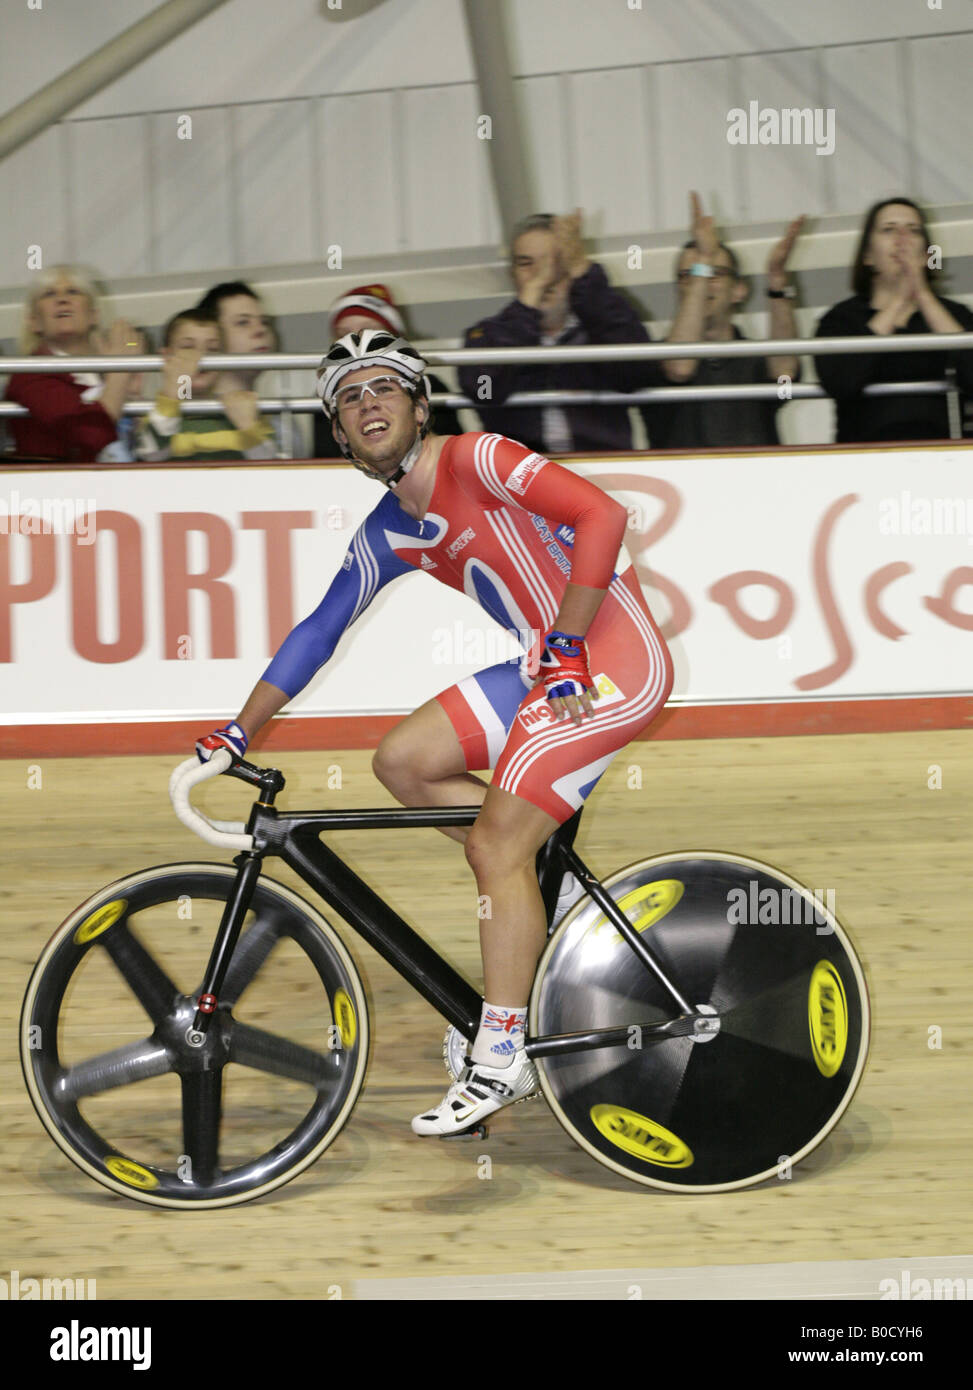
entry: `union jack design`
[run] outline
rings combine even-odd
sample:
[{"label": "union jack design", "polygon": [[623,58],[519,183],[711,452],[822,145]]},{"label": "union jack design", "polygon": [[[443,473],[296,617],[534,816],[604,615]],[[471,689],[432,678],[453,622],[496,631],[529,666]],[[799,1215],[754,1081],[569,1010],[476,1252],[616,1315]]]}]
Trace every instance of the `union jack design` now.
[{"label": "union jack design", "polygon": [[501,1011],[491,1008],[487,1010],[482,1022],[484,1028],[495,1031],[502,1031],[511,1035],[519,1030],[522,1034],[524,1025],[524,1016],[522,1011]]}]

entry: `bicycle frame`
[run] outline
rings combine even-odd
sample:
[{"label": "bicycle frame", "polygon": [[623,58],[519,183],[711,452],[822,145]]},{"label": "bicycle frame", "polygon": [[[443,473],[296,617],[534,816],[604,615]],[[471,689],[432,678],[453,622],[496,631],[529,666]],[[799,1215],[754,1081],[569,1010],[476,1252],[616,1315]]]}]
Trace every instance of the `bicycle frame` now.
[{"label": "bicycle frame", "polygon": [[[324,832],[341,830],[472,826],[481,807],[413,808],[278,813],[272,802],[285,783],[281,773],[240,762],[226,771],[261,788],[246,828],[253,837],[253,851],[242,851],[233,861],[239,872],[227,902],[208,965],[192,1029],[201,1043],[211,1018],[266,855],[280,857],[423,997],[466,1038],[474,1037],[479,1027],[482,997],[416,932],[319,838]],[[572,848],[582,814],[580,809],[552,835],[537,855],[538,880],[549,921],[564,872],[572,872],[642,962],[662,983],[682,1012],[672,1019],[653,1023],[631,1020],[631,1024],[605,1029],[527,1039],[527,1055],[534,1057],[627,1044],[630,1026],[637,1023],[647,1041],[712,1031],[714,1018],[700,1014],[683,999],[624,914]]]}]

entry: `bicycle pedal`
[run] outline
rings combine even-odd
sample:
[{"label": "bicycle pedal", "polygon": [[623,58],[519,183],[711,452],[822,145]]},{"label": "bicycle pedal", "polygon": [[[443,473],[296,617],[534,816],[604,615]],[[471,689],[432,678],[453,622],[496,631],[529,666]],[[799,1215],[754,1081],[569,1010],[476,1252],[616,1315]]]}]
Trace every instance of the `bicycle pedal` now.
[{"label": "bicycle pedal", "polygon": [[489,1132],[488,1128],[483,1122],[479,1122],[465,1129],[452,1134],[445,1134],[438,1137],[446,1140],[478,1140],[487,1139]]}]

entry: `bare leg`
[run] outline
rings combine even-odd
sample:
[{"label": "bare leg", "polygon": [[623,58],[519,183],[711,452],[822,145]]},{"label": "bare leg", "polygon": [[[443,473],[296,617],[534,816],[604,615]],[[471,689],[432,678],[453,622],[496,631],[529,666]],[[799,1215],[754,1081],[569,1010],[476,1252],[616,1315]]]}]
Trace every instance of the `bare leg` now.
[{"label": "bare leg", "polygon": [[547,922],[535,868],[536,853],[558,826],[557,821],[534,805],[495,786],[489,786],[479,818],[467,836],[466,854],[476,877],[478,894],[485,899],[491,915],[481,920],[480,935],[484,969],[484,998],[492,1003],[509,1007],[526,1008],[538,960],[546,940]]},{"label": "bare leg", "polygon": [[[461,806],[482,804],[488,784],[466,771],[464,754],[453,726],[441,705],[432,699],[405,719],[383,738],[373,758],[373,769],[378,779],[404,806]],[[443,828],[442,833],[462,844],[470,832],[467,827]]]}]

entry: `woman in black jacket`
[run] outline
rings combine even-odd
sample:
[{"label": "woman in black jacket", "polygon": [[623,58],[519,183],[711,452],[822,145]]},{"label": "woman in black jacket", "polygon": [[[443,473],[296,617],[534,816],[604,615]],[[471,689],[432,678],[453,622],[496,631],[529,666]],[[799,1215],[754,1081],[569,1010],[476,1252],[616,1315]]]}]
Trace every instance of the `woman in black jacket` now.
[{"label": "woman in black jacket", "polygon": [[[973,314],[963,304],[938,297],[930,285],[930,238],[922,210],[908,198],[897,198],[877,203],[868,211],[852,273],[854,296],[830,308],[817,327],[817,337],[934,333],[941,334],[973,331]],[[897,394],[881,396],[862,396],[863,386],[879,382],[927,381],[945,377],[948,366],[955,366],[960,391],[973,394],[973,352],[918,351],[891,353],[839,354],[815,357],[820,382],[837,403],[837,443],[949,438],[946,395]]]}]

